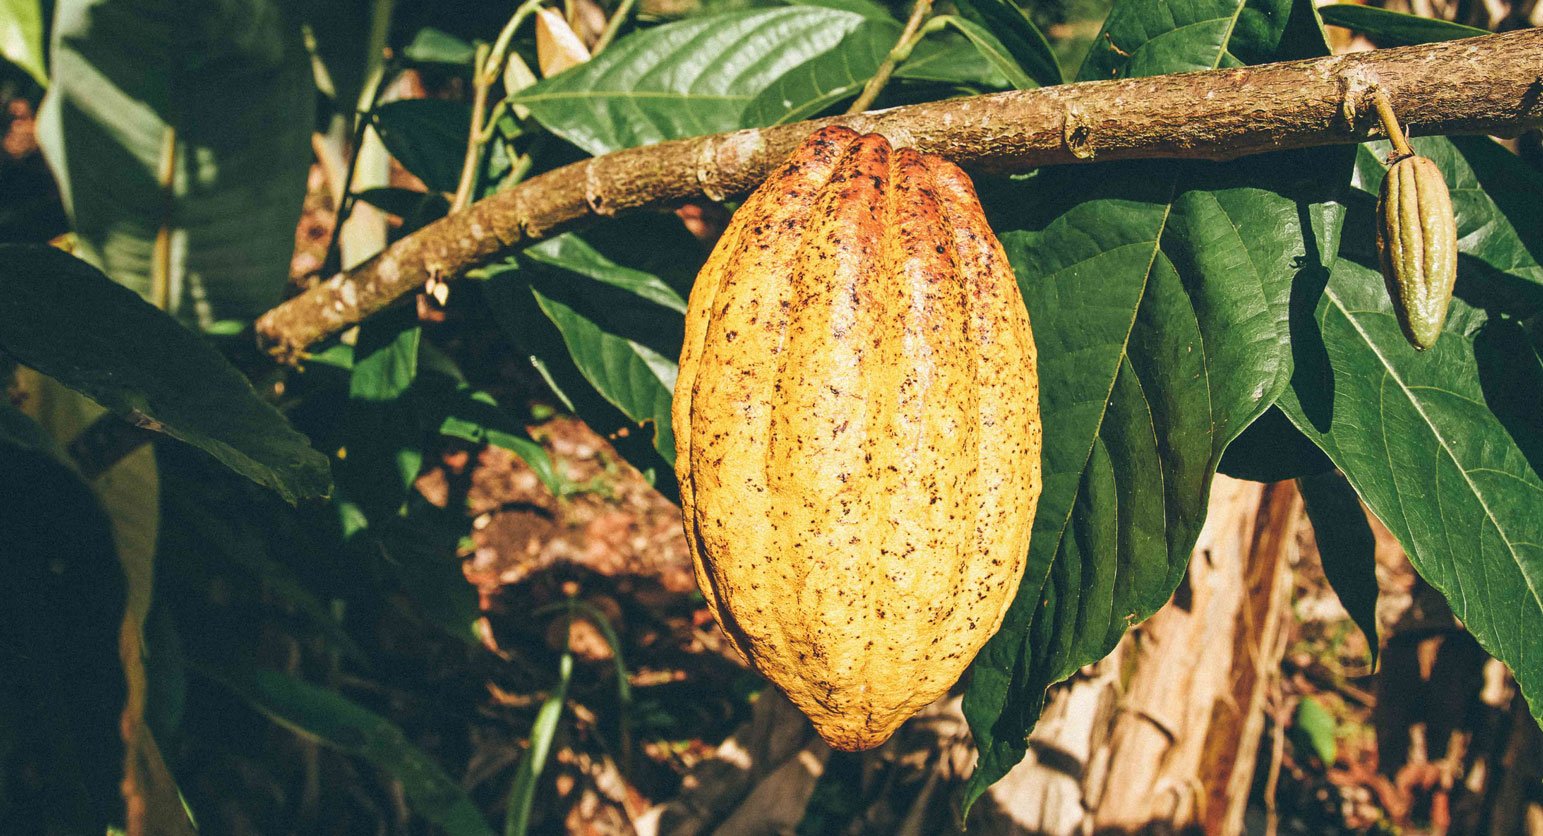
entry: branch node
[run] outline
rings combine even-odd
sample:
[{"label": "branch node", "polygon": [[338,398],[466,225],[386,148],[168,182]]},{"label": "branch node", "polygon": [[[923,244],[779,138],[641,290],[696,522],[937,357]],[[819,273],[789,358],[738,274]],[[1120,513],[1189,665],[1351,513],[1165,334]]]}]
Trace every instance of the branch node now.
[{"label": "branch node", "polygon": [[591,213],[598,217],[610,217],[616,214],[616,210],[606,202],[604,185],[605,179],[599,172],[600,165],[608,158],[603,156],[590,159],[584,164],[584,200]]},{"label": "branch node", "polygon": [[1081,108],[1073,103],[1066,103],[1063,108],[1062,141],[1069,152],[1078,159],[1089,160],[1094,158],[1096,151],[1090,145],[1091,130],[1084,120],[1084,114]]},{"label": "branch node", "polygon": [[1346,129],[1351,132],[1360,132],[1360,127],[1366,118],[1372,116],[1374,107],[1373,94],[1380,87],[1376,75],[1363,66],[1353,66],[1340,74],[1341,102],[1339,113]]},{"label": "branch node", "polygon": [[707,138],[701,145],[694,174],[698,186],[704,196],[715,202],[722,202],[730,197],[729,190],[723,189],[720,179],[721,172],[741,170],[747,163],[765,150],[766,144],[760,129],[748,129]]}]

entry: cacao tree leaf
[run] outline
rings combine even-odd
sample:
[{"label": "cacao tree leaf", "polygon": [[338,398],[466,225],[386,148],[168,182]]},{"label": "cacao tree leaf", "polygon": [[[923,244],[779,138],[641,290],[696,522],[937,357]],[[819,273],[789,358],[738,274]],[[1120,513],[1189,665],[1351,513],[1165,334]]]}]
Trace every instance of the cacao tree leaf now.
[{"label": "cacao tree leaf", "polygon": [[[667,497],[674,494],[673,468],[674,444],[669,422],[670,403],[684,327],[682,299],[704,257],[700,245],[673,215],[635,215],[545,242],[480,273],[488,306],[504,330],[541,371],[561,399],[592,428],[611,439],[617,450],[642,472],[656,474],[657,486]],[[637,248],[637,240],[651,241],[651,247]]]},{"label": "cacao tree leaf", "polygon": [[[1010,53],[1008,48],[989,30],[971,20],[951,15],[936,17],[963,35],[965,39],[1003,75],[1015,89],[1031,89],[1042,85],[1027,74]],[[1056,81],[1051,83],[1059,83],[1059,71],[1057,70]]]},{"label": "cacao tree leaf", "polygon": [[1379,592],[1375,571],[1375,538],[1356,492],[1342,474],[1332,471],[1301,477],[1297,481],[1314,534],[1325,576],[1344,607],[1367,640],[1373,666],[1378,658],[1380,647],[1376,616],[1376,606]]},{"label": "cacao tree leaf", "polygon": [[340,494],[357,504],[372,521],[399,513],[422,464],[423,429],[419,424],[411,390],[417,377],[421,332],[414,309],[403,307],[370,318],[360,327],[349,383],[349,403],[344,428],[344,454],[337,473]]},{"label": "cacao tree leaf", "polygon": [[247,380],[199,337],[79,259],[47,246],[0,245],[0,293],[8,302],[0,307],[0,349],[90,398],[121,417],[199,447],[235,471],[274,490],[290,502],[324,495],[331,489],[328,463],[280,414],[253,391]]},{"label": "cacao tree leaf", "polygon": [[411,810],[452,836],[492,836],[493,832],[479,812],[477,806],[433,758],[411,742],[397,725],[334,692],[277,672],[250,667],[218,669],[200,666],[196,670],[233,692],[253,708],[276,723],[311,740],[365,760],[399,781]]},{"label": "cacao tree leaf", "polygon": [[417,31],[410,42],[403,48],[402,55],[408,61],[417,65],[439,65],[464,68],[470,68],[475,57],[475,49],[473,45],[458,37],[433,27],[426,27]]},{"label": "cacao tree leaf", "polygon": [[362,91],[368,78],[385,56],[371,53],[380,49],[381,27],[388,23],[376,17],[389,14],[390,3],[379,0],[332,0],[334,2],[303,4],[303,14],[311,35],[313,53],[317,64],[315,74],[320,92],[331,100],[333,111],[347,119],[352,124]]},{"label": "cacao tree leaf", "polygon": [[602,326],[570,307],[535,290],[536,302],[558,329],[579,369],[600,394],[638,424],[653,423],[654,445],[667,463],[674,464],[674,441],[670,423],[670,406],[678,368],[675,360],[641,343],[607,331]]},{"label": "cacao tree leaf", "polygon": [[841,102],[856,96],[876,71],[902,31],[900,25],[892,21],[869,20],[854,28],[835,48],[797,66],[760,91],[746,106],[741,118],[741,124],[755,126],[785,124],[813,117]]},{"label": "cacao tree leaf", "polygon": [[1451,188],[1459,238],[1458,285],[1443,333],[1432,349],[1417,353],[1403,339],[1378,269],[1373,222],[1379,154],[1363,150],[1356,192],[1345,227],[1345,246],[1326,286],[1313,297],[1314,310],[1296,341],[1297,367],[1280,405],[1299,429],[1323,448],[1376,516],[1396,535],[1417,571],[1447,598],[1457,616],[1485,649],[1512,669],[1536,719],[1543,718],[1543,486],[1543,365],[1536,338],[1521,324],[1543,312],[1543,231],[1536,222],[1536,196],[1543,188],[1543,177],[1488,139],[1416,139],[1416,151],[1436,161]]},{"label": "cacao tree leaf", "polygon": [[595,156],[627,147],[747,127],[740,118],[753,99],[787,73],[836,48],[847,35],[868,20],[863,15],[838,9],[798,7],[737,12],[694,18],[636,32],[621,38],[592,60],[521,91],[509,101],[528,108],[533,117],[551,131]]},{"label": "cacao tree leaf", "polygon": [[895,21],[893,13],[889,8],[875,0],[789,0],[789,5],[796,6],[826,8],[854,12],[872,20],[889,21]]},{"label": "cacao tree leaf", "polygon": [[377,107],[371,115],[372,122],[387,149],[408,171],[419,178],[433,191],[454,192],[457,188],[469,133],[470,106],[464,102],[439,99],[414,99],[391,102]]},{"label": "cacao tree leaf", "polygon": [[[955,5],[961,16],[992,36],[1004,46],[1021,71],[1034,81],[1031,86],[1048,86],[1062,83],[1063,75],[1058,61],[1045,36],[1014,0],[956,0]],[[1018,89],[1028,88],[1013,82]]]},{"label": "cacao tree leaf", "polygon": [[[1040,352],[1041,411],[1045,428],[1044,479],[1024,581],[1002,627],[976,660],[964,707],[981,754],[966,791],[966,807],[1023,757],[1047,686],[1106,654],[1129,628],[1166,602],[1182,575],[1204,518],[1211,480],[1226,445],[1267,409],[1289,381],[1292,364],[1289,336],[1293,284],[1319,282],[1336,249],[1340,212],[1335,202],[1348,178],[1350,152],[1329,149],[1260,157],[1222,165],[1170,161],[1105,166],[1097,179],[1071,168],[1045,170],[1009,192],[1017,199],[992,218],[1019,278]],[[1248,56],[1260,60],[1325,54],[1326,46],[1309,2],[1200,2],[1178,9],[1154,0],[1118,2],[1082,71],[1082,79],[1208,69]]]},{"label": "cacao tree leaf", "polygon": [[40,86],[47,87],[48,79],[44,45],[45,41],[43,5],[41,0],[0,0],[0,56],[28,73]]},{"label": "cacao tree leaf", "polygon": [[[152,0],[59,0],[55,8],[51,87],[39,113],[38,140],[55,174],[78,237],[78,254],[146,299],[161,299],[176,317],[206,329],[223,320],[250,320],[279,302],[287,277],[312,153],[310,143],[316,103],[310,58],[289,5],[278,0],[234,0],[172,9]],[[163,227],[167,233],[169,257],[160,288],[152,275],[153,250]]]},{"label": "cacao tree leaf", "polygon": [[1488,30],[1468,26],[1450,21],[1397,12],[1382,8],[1350,4],[1335,4],[1320,7],[1319,12],[1325,24],[1352,29],[1371,36],[1380,45],[1390,47],[1460,39],[1491,34]]},{"label": "cacao tree leaf", "polygon": [[945,30],[929,35],[917,44],[908,58],[895,70],[894,79],[912,82],[929,82],[960,86],[981,91],[996,91],[1010,88],[1012,85],[997,66],[988,59],[975,44],[955,32]]}]

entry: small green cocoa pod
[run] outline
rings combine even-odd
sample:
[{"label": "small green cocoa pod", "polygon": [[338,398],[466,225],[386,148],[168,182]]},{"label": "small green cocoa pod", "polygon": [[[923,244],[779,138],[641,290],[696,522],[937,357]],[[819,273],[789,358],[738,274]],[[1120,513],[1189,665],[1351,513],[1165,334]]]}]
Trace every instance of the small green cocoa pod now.
[{"label": "small green cocoa pod", "polygon": [[1384,179],[1378,207],[1378,245],[1382,271],[1401,326],[1409,342],[1419,350],[1434,346],[1443,328],[1455,283],[1457,252],[1455,220],[1447,185],[1437,165],[1429,159],[1415,154],[1395,162]]}]

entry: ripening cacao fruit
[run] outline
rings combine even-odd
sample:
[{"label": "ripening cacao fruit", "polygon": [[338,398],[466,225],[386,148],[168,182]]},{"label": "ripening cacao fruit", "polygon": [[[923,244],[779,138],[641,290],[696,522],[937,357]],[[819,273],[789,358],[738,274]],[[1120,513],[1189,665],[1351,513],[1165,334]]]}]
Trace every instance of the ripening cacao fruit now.
[{"label": "ripening cacao fruit", "polygon": [[879,745],[908,717],[947,691],[1000,624],[1023,571],[1040,483],[1041,436],[1035,351],[1025,306],[1004,252],[990,229],[968,177],[950,162],[838,126],[816,132],[736,213],[691,290],[673,416],[685,526],[699,584],[713,614],[739,653],[804,711],[831,746],[854,751]]},{"label": "ripening cacao fruit", "polygon": [[1400,323],[1408,341],[1419,350],[1431,348],[1440,336],[1452,296],[1456,273],[1457,247],[1455,220],[1448,189],[1439,168],[1429,159],[1414,154],[1395,161],[1384,178],[1378,208],[1378,244],[1382,271]]}]

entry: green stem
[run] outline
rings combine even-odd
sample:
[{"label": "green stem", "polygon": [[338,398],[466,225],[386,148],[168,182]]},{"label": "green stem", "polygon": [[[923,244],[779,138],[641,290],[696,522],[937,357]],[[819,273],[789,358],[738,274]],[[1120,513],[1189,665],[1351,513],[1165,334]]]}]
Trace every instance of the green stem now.
[{"label": "green stem", "polygon": [[1394,112],[1388,96],[1379,88],[1372,91],[1374,106],[1383,128],[1394,149],[1394,161],[1412,156],[1416,153],[1409,144]]},{"label": "green stem", "polygon": [[473,82],[474,86],[468,137],[460,176],[450,211],[455,212],[465,208],[472,200],[476,190],[483,146],[483,125],[486,115],[489,90],[496,77],[495,73],[487,72],[485,68],[489,63],[490,48],[485,44],[478,44],[473,65],[478,69]]},{"label": "green stem", "polygon": [[873,104],[900,63],[907,59],[917,43],[930,30],[923,30],[922,26],[932,11],[932,0],[916,0],[909,18],[897,42],[865,85],[861,93],[846,112],[852,114],[864,112]]},{"label": "green stem", "polygon": [[591,57],[597,55],[614,41],[624,26],[630,21],[637,6],[637,0],[622,0],[608,21],[606,26],[591,50]]}]

